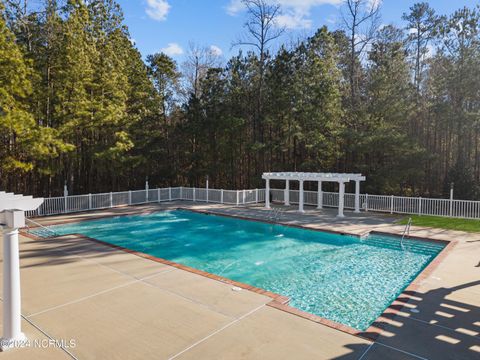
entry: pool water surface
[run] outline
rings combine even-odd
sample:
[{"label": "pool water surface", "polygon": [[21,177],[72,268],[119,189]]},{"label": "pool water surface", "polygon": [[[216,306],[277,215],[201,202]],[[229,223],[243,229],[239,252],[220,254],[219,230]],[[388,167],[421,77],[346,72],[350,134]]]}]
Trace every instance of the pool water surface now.
[{"label": "pool water surface", "polygon": [[444,244],[417,240],[405,240],[403,250],[398,237],[374,234],[362,239],[357,237],[290,227],[181,210],[174,210],[141,215],[119,216],[51,227],[59,234],[77,233],[112,244],[165,259],[289,297],[291,306],[362,331],[367,329],[443,248]]}]

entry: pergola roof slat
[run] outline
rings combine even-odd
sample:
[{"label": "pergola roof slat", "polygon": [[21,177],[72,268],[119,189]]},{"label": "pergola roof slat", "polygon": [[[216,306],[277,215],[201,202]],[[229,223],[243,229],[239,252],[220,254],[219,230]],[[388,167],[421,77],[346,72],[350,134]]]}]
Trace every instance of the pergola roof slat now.
[{"label": "pergola roof slat", "polygon": [[354,173],[325,173],[321,172],[317,173],[311,172],[271,172],[269,173],[264,173],[262,176],[263,179],[278,180],[293,180],[316,181],[346,182],[353,181],[364,181],[367,179],[362,174]]}]

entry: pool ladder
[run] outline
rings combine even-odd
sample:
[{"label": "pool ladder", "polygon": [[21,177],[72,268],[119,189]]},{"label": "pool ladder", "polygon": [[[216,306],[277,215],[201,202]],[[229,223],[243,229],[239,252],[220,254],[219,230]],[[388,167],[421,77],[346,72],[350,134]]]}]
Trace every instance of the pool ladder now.
[{"label": "pool ladder", "polygon": [[401,247],[403,251],[404,249],[404,244],[403,242],[405,237],[410,235],[410,230],[412,222],[412,218],[410,217],[404,229],[401,240]]},{"label": "pool ladder", "polygon": [[[42,230],[37,231],[36,234],[43,238],[49,238],[58,236],[60,235],[50,228],[32,220],[33,219],[25,218],[26,222],[29,222],[35,225],[41,229]],[[31,228],[27,225],[26,224],[27,230],[30,234],[31,232]]]}]

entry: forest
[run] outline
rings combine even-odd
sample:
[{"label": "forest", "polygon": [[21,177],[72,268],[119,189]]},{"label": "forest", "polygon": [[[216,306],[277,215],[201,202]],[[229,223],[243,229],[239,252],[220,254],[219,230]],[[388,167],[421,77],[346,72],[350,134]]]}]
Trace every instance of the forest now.
[{"label": "forest", "polygon": [[437,14],[427,2],[420,2],[404,10],[401,24],[384,24],[381,19],[381,2],[365,0],[346,0],[340,10],[342,23],[331,28],[321,27],[310,36],[282,43],[286,30],[275,22],[283,9],[268,0],[243,0],[247,10],[245,28],[238,28],[239,40],[232,39],[233,58],[224,59],[200,44],[192,44],[184,62],[178,63],[162,52],[142,57],[132,41],[120,7],[114,0],[42,0],[40,5],[33,7],[25,0],[0,0],[0,189],[39,196],[59,196],[67,183],[71,195],[142,188],[147,177],[151,186],[203,186],[208,175],[211,187],[229,189],[262,187],[261,174],[265,171],[361,172],[368,177],[362,193],[444,197],[454,183],[456,199],[480,199],[480,7],[463,7],[450,14]]}]

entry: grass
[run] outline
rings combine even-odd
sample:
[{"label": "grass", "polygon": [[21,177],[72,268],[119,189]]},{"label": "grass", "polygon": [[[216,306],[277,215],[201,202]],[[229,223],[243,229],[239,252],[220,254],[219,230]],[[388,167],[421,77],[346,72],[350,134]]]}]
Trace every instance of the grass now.
[{"label": "grass", "polygon": [[468,219],[451,218],[431,216],[424,216],[413,215],[404,218],[398,223],[404,225],[408,223],[408,218],[411,217],[412,219],[412,225],[417,226],[426,227],[439,228],[471,232],[480,232],[480,220]]}]

